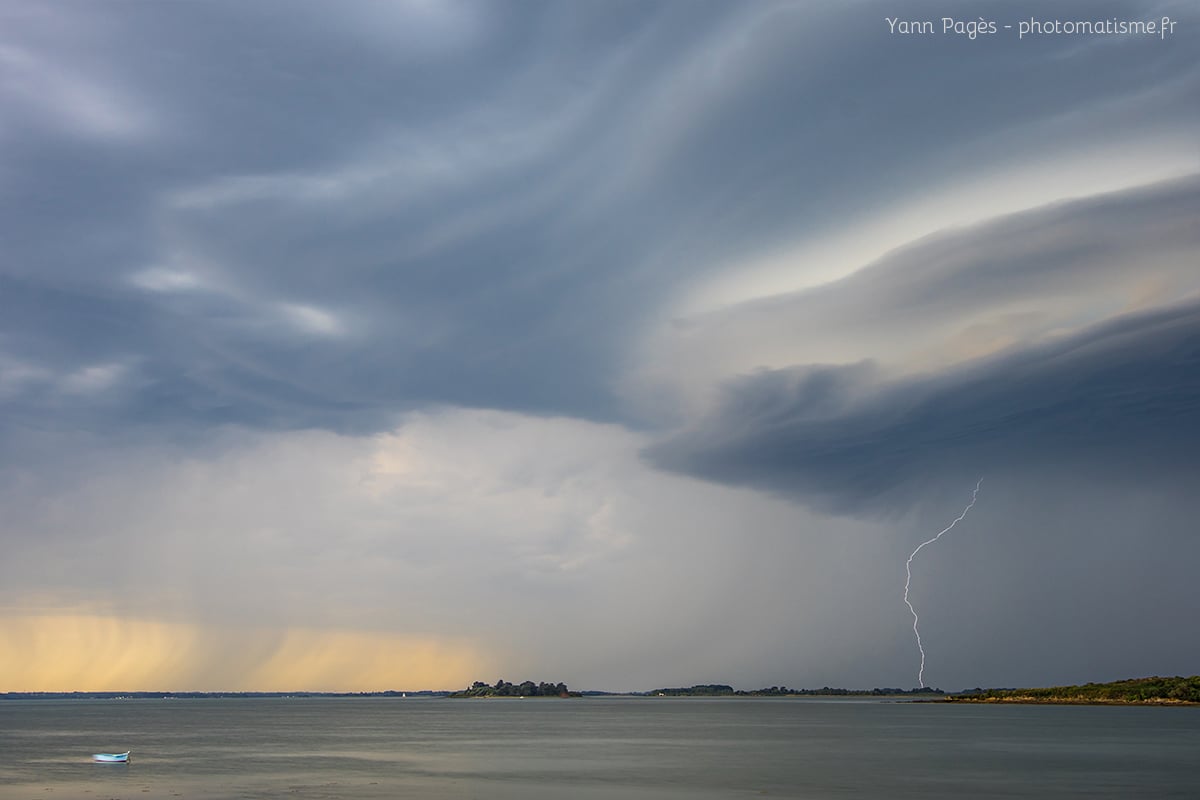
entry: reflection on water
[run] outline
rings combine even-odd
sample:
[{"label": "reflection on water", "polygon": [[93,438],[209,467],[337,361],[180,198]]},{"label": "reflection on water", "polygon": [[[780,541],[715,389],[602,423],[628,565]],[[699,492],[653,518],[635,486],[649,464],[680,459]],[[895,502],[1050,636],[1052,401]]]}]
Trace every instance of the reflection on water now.
[{"label": "reflection on water", "polygon": [[[1200,781],[1200,709],[1024,706],[968,707],[902,703],[784,699],[606,698],[561,700],[321,699],[0,701],[0,798],[323,798],[489,798],[878,797],[1196,797]],[[91,753],[133,751],[130,765],[94,764]]]}]

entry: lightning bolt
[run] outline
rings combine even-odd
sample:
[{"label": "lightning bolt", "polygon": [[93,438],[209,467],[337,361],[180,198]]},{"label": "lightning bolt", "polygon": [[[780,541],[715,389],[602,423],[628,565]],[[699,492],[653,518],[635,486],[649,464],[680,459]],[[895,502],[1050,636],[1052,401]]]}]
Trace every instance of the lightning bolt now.
[{"label": "lightning bolt", "polygon": [[920,687],[924,689],[923,674],[926,656],[922,643],[918,627],[919,617],[909,598],[911,579],[911,564],[918,553],[925,547],[935,542],[952,529],[965,518],[975,504],[983,478],[981,477],[977,483],[969,503],[957,518],[935,536],[921,543],[908,558],[906,565],[906,579],[904,591],[904,601],[913,615],[913,629],[920,654],[920,665],[918,673],[918,680]]}]

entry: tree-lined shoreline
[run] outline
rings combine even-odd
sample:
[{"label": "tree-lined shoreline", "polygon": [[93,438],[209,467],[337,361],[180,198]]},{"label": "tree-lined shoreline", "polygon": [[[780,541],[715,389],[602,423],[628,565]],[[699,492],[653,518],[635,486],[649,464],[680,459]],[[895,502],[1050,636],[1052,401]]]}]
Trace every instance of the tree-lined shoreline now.
[{"label": "tree-lined shoreline", "polygon": [[1095,683],[1041,688],[1005,689],[981,689],[945,696],[945,702],[995,704],[1078,704],[1101,705],[1200,705],[1200,676],[1182,677],[1153,677],[1130,679],[1099,684]]}]

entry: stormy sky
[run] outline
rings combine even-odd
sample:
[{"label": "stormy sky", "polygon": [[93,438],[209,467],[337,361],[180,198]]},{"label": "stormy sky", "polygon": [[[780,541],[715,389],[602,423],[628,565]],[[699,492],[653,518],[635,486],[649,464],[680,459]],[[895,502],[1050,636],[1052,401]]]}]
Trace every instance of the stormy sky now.
[{"label": "stormy sky", "polygon": [[[392,2],[17,2],[0,8],[0,691],[95,689],[420,689],[529,678],[610,691],[709,682],[756,686],[916,686],[918,655],[902,594],[908,553],[959,515],[983,477],[972,513],[913,563],[912,601],[920,611],[928,684],[944,687],[1039,685],[1197,672],[1200,538],[1200,73],[1197,8],[1188,2],[989,3],[403,0]],[[1171,33],[1016,35],[1022,20],[1154,21],[1175,20]],[[944,15],[997,22],[995,35],[942,34]],[[932,21],[934,34],[893,33],[895,18]]]}]

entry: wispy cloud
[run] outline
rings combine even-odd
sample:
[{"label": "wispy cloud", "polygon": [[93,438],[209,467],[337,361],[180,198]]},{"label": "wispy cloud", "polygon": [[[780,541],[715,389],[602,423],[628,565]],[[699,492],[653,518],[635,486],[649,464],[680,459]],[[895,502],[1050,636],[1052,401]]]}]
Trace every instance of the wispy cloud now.
[{"label": "wispy cloud", "polygon": [[104,363],[85,366],[62,377],[60,384],[63,391],[69,394],[92,395],[108,390],[118,383],[126,373],[128,369],[127,365],[116,363]]},{"label": "wispy cloud", "polygon": [[204,286],[203,280],[191,273],[185,271],[156,268],[142,271],[132,276],[130,280],[136,287],[156,292],[179,292],[197,289]]}]

